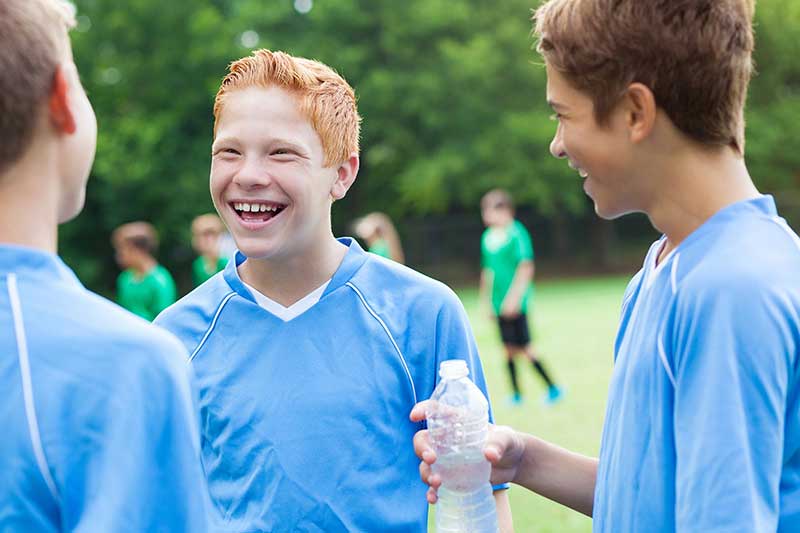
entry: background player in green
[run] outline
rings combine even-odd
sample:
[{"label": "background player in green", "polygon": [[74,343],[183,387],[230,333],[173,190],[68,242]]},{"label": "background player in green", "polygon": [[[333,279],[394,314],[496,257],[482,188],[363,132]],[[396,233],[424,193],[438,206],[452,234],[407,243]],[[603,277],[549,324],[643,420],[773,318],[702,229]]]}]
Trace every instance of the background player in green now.
[{"label": "background player in green", "polygon": [[404,264],[404,255],[399,236],[392,221],[386,214],[379,212],[373,212],[356,221],[354,228],[355,234],[367,244],[368,251],[375,254],[392,260],[399,263]]},{"label": "background player in green", "polygon": [[157,234],[152,225],[146,222],[132,222],[119,227],[112,233],[112,243],[115,249],[117,262],[123,270],[117,280],[117,301],[123,307],[145,319],[152,321],[160,312],[176,301],[176,289],[174,281],[169,272],[155,260],[154,254],[158,244]]},{"label": "background player in green", "polygon": [[229,259],[220,253],[220,240],[225,232],[225,227],[217,215],[209,213],[198,216],[194,219],[191,226],[192,236],[192,246],[198,256],[192,264],[192,277],[195,288],[200,285],[225,268]]},{"label": "background player in green", "polygon": [[513,390],[511,401],[515,404],[521,403],[522,397],[516,373],[515,356],[522,354],[529,360],[548,388],[545,400],[549,405],[562,398],[562,391],[552,380],[538,358],[530,337],[527,315],[528,304],[533,298],[534,254],[530,236],[523,224],[514,218],[514,206],[510,193],[501,189],[494,189],[485,194],[481,201],[482,219],[487,228],[483,234],[481,242],[482,268],[480,286],[481,300],[485,307],[491,309],[491,314],[497,318],[507,359],[507,366]]}]

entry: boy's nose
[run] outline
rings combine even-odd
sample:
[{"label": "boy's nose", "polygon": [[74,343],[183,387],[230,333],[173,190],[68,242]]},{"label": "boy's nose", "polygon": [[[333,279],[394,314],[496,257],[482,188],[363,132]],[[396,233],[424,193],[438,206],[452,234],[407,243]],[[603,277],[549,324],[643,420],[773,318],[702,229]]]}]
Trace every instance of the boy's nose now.
[{"label": "boy's nose", "polygon": [[233,180],[236,184],[245,189],[249,189],[268,186],[272,180],[270,174],[266,169],[255,163],[246,162],[235,175]]},{"label": "boy's nose", "polygon": [[566,151],[561,138],[560,132],[558,130],[550,144],[550,151],[553,156],[558,159],[562,159],[567,157]]}]

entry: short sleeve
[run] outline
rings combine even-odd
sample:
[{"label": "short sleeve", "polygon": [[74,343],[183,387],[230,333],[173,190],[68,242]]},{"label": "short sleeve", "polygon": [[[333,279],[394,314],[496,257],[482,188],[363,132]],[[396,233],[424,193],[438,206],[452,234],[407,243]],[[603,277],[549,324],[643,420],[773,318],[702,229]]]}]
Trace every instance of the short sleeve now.
[{"label": "short sleeve", "polygon": [[[465,359],[470,372],[470,378],[483,393],[489,403],[489,421],[494,422],[489,393],[473,332],[464,308],[457,296],[448,289],[448,297],[437,318],[436,329],[436,369],[438,369],[442,361],[453,359]],[[509,484],[494,486],[494,490],[507,489]],[[439,379],[437,374],[436,383]]]},{"label": "short sleeve", "polygon": [[488,230],[485,230],[482,234],[480,244],[481,242],[481,268],[484,269],[489,268],[489,262],[488,258],[489,256],[486,244]]},{"label": "short sleeve", "polygon": [[673,354],[675,397],[674,425],[676,454],[676,531],[776,531],[780,506],[779,495],[783,458],[783,440],[787,392],[798,347],[792,333],[788,310],[779,295],[760,289],[757,282],[747,284],[740,281],[736,285],[717,282],[692,293],[677,303],[669,349]]},{"label": "short sleeve", "polygon": [[533,260],[534,258],[534,254],[532,242],[529,232],[522,223],[516,221],[515,225],[517,230],[515,233],[515,242],[517,255],[520,261]]},{"label": "short sleeve", "polygon": [[165,269],[162,275],[156,278],[154,301],[153,303],[154,307],[151,311],[154,318],[165,309],[176,302],[176,287],[174,281],[169,273]]}]

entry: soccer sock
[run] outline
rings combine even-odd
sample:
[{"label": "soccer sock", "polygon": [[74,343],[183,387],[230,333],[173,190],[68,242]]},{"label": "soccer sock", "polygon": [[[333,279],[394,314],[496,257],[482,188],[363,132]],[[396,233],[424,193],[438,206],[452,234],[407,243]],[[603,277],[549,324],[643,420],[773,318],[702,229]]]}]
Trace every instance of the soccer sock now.
[{"label": "soccer sock", "polygon": [[535,369],[540,375],[546,383],[548,387],[553,387],[554,384],[548,375],[541,363],[537,360],[533,360],[532,363]]},{"label": "soccer sock", "polygon": [[512,386],[514,393],[519,395],[520,391],[518,383],[517,378],[515,363],[513,359],[508,359],[507,364]]}]

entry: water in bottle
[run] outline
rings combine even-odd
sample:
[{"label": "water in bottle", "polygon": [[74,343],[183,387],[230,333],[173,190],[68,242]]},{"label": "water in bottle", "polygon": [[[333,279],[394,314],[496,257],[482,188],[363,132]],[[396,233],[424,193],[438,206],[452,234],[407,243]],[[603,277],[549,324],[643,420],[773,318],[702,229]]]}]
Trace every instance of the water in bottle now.
[{"label": "water in bottle", "polygon": [[433,466],[434,471],[441,476],[442,484],[438,492],[438,502],[436,506],[436,528],[438,533],[497,533],[498,529],[495,503],[490,480],[491,465],[485,458],[483,452],[488,430],[488,402],[482,393],[469,378],[469,370],[464,360],[451,360],[442,362],[439,371],[441,381],[434,391],[426,415],[431,443],[438,457]]}]

